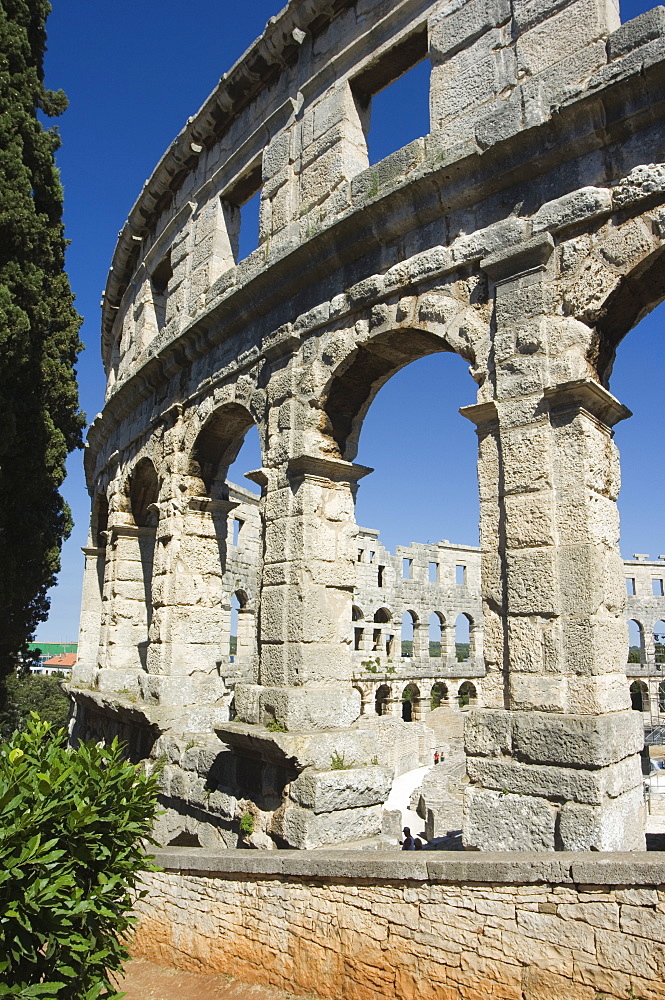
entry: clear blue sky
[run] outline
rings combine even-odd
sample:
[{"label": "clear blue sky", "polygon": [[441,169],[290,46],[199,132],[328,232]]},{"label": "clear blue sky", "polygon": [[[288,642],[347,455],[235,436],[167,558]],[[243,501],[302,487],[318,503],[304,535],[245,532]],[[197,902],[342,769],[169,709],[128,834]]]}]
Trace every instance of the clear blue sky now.
[{"label": "clear blue sky", "polygon": [[[90,420],[102,408],[104,381],[99,354],[99,304],[117,236],[140,189],[171,140],[281,5],[273,0],[253,0],[249,3],[203,0],[100,4],[84,0],[56,0],[48,22],[47,87],[66,90],[71,107],[58,122],[64,143],[57,157],[65,190],[65,222],[69,240],[68,267],[79,310],[86,318],[81,333],[87,348],[78,364],[82,405]],[[382,389],[365,421],[358,460],[377,470],[360,485],[356,518],[361,525],[381,528],[384,544],[447,539],[477,544],[478,507],[475,464],[475,437],[472,425],[457,414],[458,407],[475,401],[475,386],[460,358],[437,354],[407,367]],[[618,427],[616,437],[623,454],[622,552],[665,553],[663,522],[665,474],[662,438],[663,325],[665,316],[662,306],[626,339],[621,348],[612,383],[613,391],[636,415]],[[70,456],[64,491],[74,513],[76,527],[63,552],[63,568],[52,598],[51,617],[36,633],[41,641],[73,640],[77,634],[83,560],[80,548],[86,541],[89,502],[83,478],[81,453]],[[369,154],[374,161],[428,129],[423,122],[422,81],[416,69],[390,114],[374,101]],[[232,473],[240,482],[243,471],[257,467],[256,443],[249,440]],[[634,2],[622,6],[624,21],[653,5]]]}]

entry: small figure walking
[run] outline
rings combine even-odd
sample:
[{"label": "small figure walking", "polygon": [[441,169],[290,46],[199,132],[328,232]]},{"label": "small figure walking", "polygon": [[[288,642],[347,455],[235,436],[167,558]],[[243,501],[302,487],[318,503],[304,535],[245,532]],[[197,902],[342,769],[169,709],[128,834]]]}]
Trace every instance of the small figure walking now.
[{"label": "small figure walking", "polygon": [[404,851],[408,851],[415,850],[415,843],[413,838],[409,827],[404,827],[403,830],[404,835],[404,839],[401,843],[401,849]]},{"label": "small figure walking", "polygon": [[434,763],[436,766],[439,762],[439,753],[437,749],[434,753]]}]

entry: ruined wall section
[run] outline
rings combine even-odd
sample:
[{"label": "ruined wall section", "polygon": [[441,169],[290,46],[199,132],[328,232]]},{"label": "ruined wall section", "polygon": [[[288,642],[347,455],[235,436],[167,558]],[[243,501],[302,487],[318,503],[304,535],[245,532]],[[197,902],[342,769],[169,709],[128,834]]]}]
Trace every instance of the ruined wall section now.
[{"label": "ruined wall section", "polygon": [[[590,0],[553,4],[417,3],[292,1],[225,79],[158,164],[121,234],[105,296],[104,335],[110,385],[105,411],[91,426],[85,465],[91,492],[107,495],[109,510],[102,602],[99,684],[81,699],[131,691],[141,711],[165,711],[172,725],[219,731],[227,692],[206,637],[217,641],[223,606],[206,598],[197,603],[189,658],[177,567],[189,553],[218,550],[218,567],[226,566],[230,500],[224,490],[225,471],[252,423],[260,434],[263,542],[257,683],[235,685],[236,720],[223,727],[223,739],[260,770],[254,786],[263,788],[281,751],[265,724],[316,733],[323,747],[331,728],[345,737],[361,712],[362,694],[353,687],[351,615],[356,563],[355,491],[368,470],[354,462],[363,419],[381,385],[403,366],[434,351],[455,351],[468,361],[479,394],[463,412],[478,427],[484,660],[482,724],[467,746],[471,775],[465,836],[471,846],[488,847],[499,828],[508,848],[640,847],[639,731],[629,705],[624,673],[625,605],[616,510],[619,474],[611,427],[628,413],[607,389],[615,345],[649,308],[665,296],[662,274],[665,180],[662,112],[665,90],[665,25],[659,8],[619,28],[617,8]],[[431,59],[431,132],[373,166],[361,168],[366,98],[424,53]],[[260,165],[265,191],[260,248],[228,268],[240,203],[253,191]],[[298,843],[308,843],[319,821],[303,806]],[[152,337],[140,295],[151,296],[158,333]],[[351,759],[369,765],[374,751],[360,739]],[[201,546],[187,527],[197,513],[206,524]],[[132,504],[150,496],[139,522]],[[202,467],[214,451],[214,474]],[[234,151],[219,153],[228,134]]]}]

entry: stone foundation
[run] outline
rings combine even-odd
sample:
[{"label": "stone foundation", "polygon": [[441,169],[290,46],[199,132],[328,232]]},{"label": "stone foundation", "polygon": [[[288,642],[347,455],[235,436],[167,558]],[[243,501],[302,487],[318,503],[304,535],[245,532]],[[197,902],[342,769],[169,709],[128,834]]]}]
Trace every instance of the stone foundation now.
[{"label": "stone foundation", "polygon": [[272,852],[228,851],[221,855],[189,849],[159,852],[157,860],[164,870],[145,877],[148,895],[137,903],[138,925],[132,955],[191,971],[232,974],[241,980],[343,1000],[486,1000],[490,997],[509,1000],[664,1000],[665,988],[665,855],[539,853],[467,855],[336,852]]}]

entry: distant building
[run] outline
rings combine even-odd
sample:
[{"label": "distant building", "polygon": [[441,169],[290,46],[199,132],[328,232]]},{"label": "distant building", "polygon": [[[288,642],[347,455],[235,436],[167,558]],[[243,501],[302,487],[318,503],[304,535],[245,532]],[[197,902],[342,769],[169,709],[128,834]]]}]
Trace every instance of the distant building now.
[{"label": "distant building", "polygon": [[59,673],[69,676],[76,661],[78,644],[76,642],[70,643],[51,643],[35,642],[29,644],[29,650],[39,650],[40,654],[35,665],[31,667],[31,672],[35,674],[48,675]]}]

